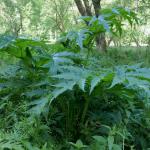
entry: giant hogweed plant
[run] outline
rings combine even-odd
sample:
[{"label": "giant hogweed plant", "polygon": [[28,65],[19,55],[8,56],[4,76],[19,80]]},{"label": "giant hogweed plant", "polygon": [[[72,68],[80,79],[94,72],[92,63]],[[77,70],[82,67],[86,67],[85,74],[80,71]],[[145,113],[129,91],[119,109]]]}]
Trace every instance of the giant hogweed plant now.
[{"label": "giant hogweed plant", "polygon": [[84,50],[82,49],[86,49],[90,50],[93,49],[94,43],[96,42],[94,42],[98,35],[99,35],[102,33],[106,33],[110,35],[111,36],[121,36],[123,31],[123,27],[127,25],[128,24],[132,27],[134,27],[137,23],[138,25],[138,20],[136,15],[134,12],[127,8],[117,7],[118,8],[107,9],[103,9],[98,17],[94,16],[85,16],[80,18],[81,20],[85,22],[86,26],[85,26],[81,29],[78,31],[71,31],[67,33],[65,33],[65,36],[62,36],[59,41],[66,47],[71,48],[75,51],[77,51],[77,49]]},{"label": "giant hogweed plant", "polygon": [[[7,138],[7,134],[0,139],[0,143],[3,149],[18,149],[14,146],[19,144],[24,149],[30,145],[30,150],[32,148],[30,143],[23,144],[28,140],[29,141],[35,134],[36,140],[32,141],[35,145],[35,141],[40,141],[41,143],[40,148],[44,147],[46,149],[51,143],[44,138],[40,139],[37,137],[49,133],[47,137],[51,136],[62,141],[70,141],[72,148],[79,149],[97,149],[102,148],[109,149],[127,149],[135,147],[137,149],[145,149],[150,147],[149,142],[150,137],[147,133],[149,130],[150,118],[149,114],[150,110],[150,83],[149,68],[141,68],[140,64],[132,66],[117,66],[114,68],[110,68],[94,67],[90,65],[92,59],[87,59],[81,55],[66,51],[51,54],[48,44],[44,42],[31,39],[21,38],[16,38],[9,36],[2,36],[0,39],[0,52],[6,52],[12,57],[16,57],[16,64],[12,64],[0,72],[0,106],[2,122],[0,126],[6,131],[10,132],[13,128],[14,122],[22,123],[22,118],[35,118],[36,121],[33,123],[30,133],[25,136],[20,140]],[[86,47],[90,47],[89,42],[86,44],[87,37],[91,38],[90,42],[94,39],[96,34],[107,29],[121,33],[121,28],[117,30],[113,30],[121,26],[121,22],[117,23],[118,21],[126,18],[132,25],[132,16],[134,19],[134,13],[127,11],[129,10],[119,9],[112,9],[106,11],[105,19],[101,17],[97,18],[86,17],[84,18],[89,24],[86,30],[82,31],[83,35],[76,39],[71,35],[73,42],[77,45],[83,48],[85,43]],[[91,137],[95,138],[93,142],[89,147],[83,144],[81,140],[87,143],[91,143]],[[41,125],[37,130],[33,130],[34,126],[41,123],[47,125],[45,126]],[[22,128],[17,132],[25,133]],[[125,16],[121,19],[120,14]],[[68,144],[66,149],[70,149]],[[47,129],[51,130],[50,134]],[[86,32],[89,36],[85,36]],[[73,49],[71,45],[69,49]],[[11,144],[8,140],[12,140]],[[137,132],[136,128],[140,129]]]},{"label": "giant hogweed plant", "polygon": [[[10,40],[10,37],[3,37],[1,45],[1,51],[8,52],[11,56],[15,56],[20,61],[15,64],[11,65],[2,72],[0,78],[0,84],[1,106],[0,108],[3,112],[1,117],[9,116],[1,126],[5,126],[6,129],[10,129],[14,121],[19,120],[24,116],[25,117],[33,116],[47,122],[47,127],[51,129],[53,134],[57,137],[64,137],[70,141],[74,141],[80,138],[88,142],[93,135],[101,135],[107,142],[106,136],[114,139],[116,143],[113,143],[125,148],[133,146],[144,148],[149,147],[149,136],[144,132],[149,130],[148,125],[149,125],[150,89],[150,78],[149,74],[150,70],[149,68],[141,68],[140,64],[132,66],[119,66],[115,68],[95,68],[83,62],[91,60],[81,60],[81,56],[78,55],[71,52],[61,52],[53,54],[49,54],[48,46],[44,42],[20,38]],[[106,126],[121,128],[128,127],[130,129],[126,129],[128,134],[122,135],[118,140],[118,133],[110,134],[107,130]],[[133,130],[135,125],[141,129],[140,133],[135,130]],[[7,107],[9,103],[11,103],[12,108]],[[135,138],[140,138],[143,140],[139,141]],[[17,105],[21,106],[18,110]],[[6,144],[7,139],[2,145]],[[144,134],[143,137],[139,134]],[[136,119],[138,115],[140,118]],[[120,131],[121,134],[124,131]],[[118,147],[115,144],[114,147]],[[9,109],[10,112],[6,111]]]}]

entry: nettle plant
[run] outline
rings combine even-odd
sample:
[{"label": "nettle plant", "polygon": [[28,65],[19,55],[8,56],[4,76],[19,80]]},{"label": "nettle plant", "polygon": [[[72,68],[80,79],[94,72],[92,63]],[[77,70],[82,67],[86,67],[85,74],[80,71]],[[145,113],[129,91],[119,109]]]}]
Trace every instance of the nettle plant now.
[{"label": "nettle plant", "polygon": [[123,27],[128,25],[126,24],[128,24],[132,27],[136,24],[138,24],[138,20],[136,15],[134,12],[127,8],[118,7],[118,8],[107,9],[103,9],[100,13],[102,14],[97,17],[95,16],[84,16],[80,18],[86,24],[83,28],[78,31],[70,31],[69,33],[65,33],[65,36],[62,36],[59,41],[66,47],[71,48],[75,49],[73,50],[80,49],[80,50],[85,49],[92,50],[95,43],[95,39],[98,38],[96,37],[103,33],[107,33],[111,36],[121,36],[123,31]]}]

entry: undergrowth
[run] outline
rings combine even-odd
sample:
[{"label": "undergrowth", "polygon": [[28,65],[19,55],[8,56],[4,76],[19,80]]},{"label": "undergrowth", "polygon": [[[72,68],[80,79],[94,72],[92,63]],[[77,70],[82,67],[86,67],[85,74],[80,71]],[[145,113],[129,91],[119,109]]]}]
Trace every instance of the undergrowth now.
[{"label": "undergrowth", "polygon": [[[0,91],[1,103],[0,108],[1,114],[0,125],[1,129],[0,136],[0,145],[1,149],[40,149],[44,150],[49,149],[97,149],[140,149],[145,149],[149,147],[150,140],[149,133],[150,118],[149,114],[150,110],[150,83],[149,68],[143,68],[141,63],[134,65],[117,65],[114,63],[109,67],[109,60],[106,64],[106,58],[110,55],[111,60],[114,53],[109,53],[98,57],[89,55],[87,60],[87,55],[80,53],[65,52],[49,53],[49,50],[45,51],[42,47],[47,47],[45,43],[26,39],[14,39],[8,43],[0,50],[8,52],[10,56],[16,57],[16,63],[11,64],[1,70],[0,83]],[[13,45],[18,50],[16,54],[12,47]],[[122,51],[122,54],[127,53]]]},{"label": "undergrowth", "polygon": [[[124,16],[121,19],[127,19],[132,25],[134,14],[122,9],[107,11],[113,13],[105,18],[94,18],[87,17],[82,19],[92,22],[86,29],[78,32],[72,32],[63,37],[62,45],[57,44],[51,45],[47,44],[43,41],[9,36],[0,36],[0,49],[1,53],[7,53],[7,57],[0,72],[0,149],[5,150],[97,150],[148,150],[150,146],[150,74],[148,50],[142,50],[137,53],[135,51],[118,49],[114,48],[105,54],[94,53],[94,45],[93,41],[96,35],[107,30],[110,25],[110,30],[114,31],[114,25],[117,29],[117,23],[121,23],[118,13]],[[121,32],[120,27],[116,32]],[[99,19],[101,22],[99,27]],[[113,22],[109,22],[112,18]]]}]

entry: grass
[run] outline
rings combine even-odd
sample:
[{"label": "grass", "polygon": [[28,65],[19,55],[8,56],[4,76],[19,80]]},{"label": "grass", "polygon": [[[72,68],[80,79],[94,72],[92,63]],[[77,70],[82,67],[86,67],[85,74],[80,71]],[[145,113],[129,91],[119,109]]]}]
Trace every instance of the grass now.
[{"label": "grass", "polygon": [[102,66],[107,67],[119,65],[132,65],[138,63],[142,63],[142,66],[145,67],[150,67],[150,47],[139,47],[141,48],[133,47],[113,47],[109,48],[107,53],[100,53],[100,55],[97,55],[97,53],[94,53],[94,57],[95,56],[99,59]]},{"label": "grass", "polygon": [[[54,74],[57,81],[53,80],[45,79],[45,77],[52,77],[44,70],[37,70],[37,76],[31,74],[24,68],[27,72],[26,73],[18,72],[15,75],[12,71],[12,79],[6,76],[6,79],[0,79],[3,81],[1,85],[3,90],[0,96],[1,103],[0,108],[1,115],[0,124],[1,128],[0,133],[0,150],[1,146],[16,150],[24,150],[24,147],[30,147],[31,150],[35,149],[40,150],[86,150],[96,150],[108,148],[108,145],[113,146],[117,149],[122,150],[122,144],[125,149],[129,149],[132,144],[135,144],[135,148],[139,147],[139,143],[141,147],[149,147],[149,135],[146,134],[149,129],[149,110],[147,99],[145,97],[149,90],[149,83],[143,81],[145,78],[148,82],[150,80],[143,76],[148,74],[148,69],[140,70],[145,72],[142,77],[143,80],[139,81],[134,78],[128,78],[128,82],[143,87],[148,90],[147,93],[142,93],[142,91],[134,92],[132,88],[130,89],[124,86],[124,72],[120,72],[121,74],[114,73],[114,75],[111,74],[111,67],[113,68],[119,65],[133,65],[141,62],[143,67],[150,67],[150,49],[145,47],[138,48],[132,47],[110,47],[107,53],[100,53],[94,52],[90,55],[94,56],[84,61],[89,64],[90,73],[84,70],[82,60],[79,65],[66,64],[69,70],[67,71],[64,64],[64,70],[60,70],[60,74]],[[55,101],[50,106],[50,111],[47,111],[47,107],[44,107],[43,115],[37,116],[27,114],[29,107],[35,104],[33,111],[39,111],[45,98],[44,95],[54,92],[57,95]],[[10,65],[16,62],[18,60],[8,55],[2,54],[0,64],[1,70],[4,69],[8,70]],[[70,83],[75,77],[75,73],[80,83],[76,82],[76,86],[72,89]],[[108,68],[108,76],[103,74],[100,78],[98,75],[104,70],[100,67]],[[44,81],[56,86],[55,92],[46,84],[40,84]],[[59,88],[56,87],[62,86],[66,88],[65,92],[61,93]],[[93,94],[89,95],[87,91],[93,86]],[[22,80],[29,82],[28,85],[23,82],[21,86],[20,85]],[[89,78],[83,76],[87,73],[90,74]],[[87,58],[87,53],[83,51],[85,58]],[[37,88],[42,92],[37,94]],[[141,76],[137,70],[136,75]],[[114,87],[110,89],[111,82]],[[128,116],[130,112],[132,119]],[[96,135],[96,140],[92,139]],[[20,82],[18,86],[16,81]],[[59,47],[56,51],[60,51]],[[106,79],[102,79],[103,75]],[[66,80],[69,76],[70,80]],[[30,94],[34,96],[26,96]],[[68,148],[72,145],[72,149]],[[4,89],[5,86],[9,88]],[[52,53],[55,51],[49,51]],[[38,94],[42,94],[39,97]]]}]

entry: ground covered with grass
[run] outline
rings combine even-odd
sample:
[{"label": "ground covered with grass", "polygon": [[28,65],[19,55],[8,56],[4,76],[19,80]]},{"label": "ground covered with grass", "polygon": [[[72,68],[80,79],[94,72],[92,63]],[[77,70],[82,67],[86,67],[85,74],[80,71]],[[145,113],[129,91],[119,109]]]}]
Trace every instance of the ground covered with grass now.
[{"label": "ground covered with grass", "polygon": [[[57,32],[62,35],[54,44],[50,43],[49,34],[50,23],[45,23],[49,26],[45,37],[43,31],[45,27],[41,27],[36,24],[35,29],[38,30],[37,35],[42,33],[41,40],[38,38],[32,38],[35,34],[27,37],[19,34],[25,30],[16,30],[17,24],[11,25],[16,27],[10,33],[8,29],[8,34],[0,35],[0,132],[0,150],[150,150],[150,51],[149,43],[144,44],[148,47],[141,47],[135,34],[129,32],[129,38],[126,32],[129,26],[135,30],[137,25],[143,21],[139,20],[135,12],[125,7],[108,7],[99,11],[100,7],[96,10],[95,8],[100,1],[94,6],[96,16],[92,15],[80,17],[80,26],[77,20],[73,31],[68,30]],[[23,28],[23,13],[21,13],[22,8],[16,7],[19,2],[15,1],[13,7],[14,12],[19,13],[16,17],[20,19],[21,25]],[[122,35],[126,38],[125,45],[130,45],[135,42],[138,47],[120,46],[125,44],[120,40]],[[118,47],[109,47],[111,41]],[[38,3],[38,10],[42,8],[42,3]],[[41,14],[39,10],[37,19]],[[89,5],[85,0],[84,4]],[[2,4],[8,6],[6,2]],[[59,21],[63,21],[62,16]],[[54,26],[51,30],[55,31]],[[44,21],[39,23],[43,25]]]},{"label": "ground covered with grass", "polygon": [[87,53],[83,52],[75,53],[68,51],[64,51],[64,47],[56,45],[47,45],[42,42],[26,39],[14,39],[1,48],[1,53],[0,88],[0,148],[6,150],[8,149],[13,150],[108,150],[148,150],[150,147],[150,70],[150,61],[149,48],[135,48],[129,47],[117,48],[111,47],[107,53],[101,53],[93,52]]}]

